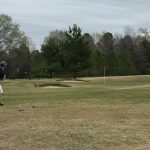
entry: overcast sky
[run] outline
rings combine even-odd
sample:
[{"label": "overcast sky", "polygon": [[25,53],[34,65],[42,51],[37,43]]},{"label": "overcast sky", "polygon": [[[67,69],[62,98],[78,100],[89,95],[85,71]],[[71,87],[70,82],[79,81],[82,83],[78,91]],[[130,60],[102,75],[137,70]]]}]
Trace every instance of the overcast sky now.
[{"label": "overcast sky", "polygon": [[102,31],[106,31],[114,33],[123,33],[124,27],[129,26],[134,27],[135,29],[139,27],[150,28],[150,18],[149,20],[150,12],[150,0],[0,0],[0,12],[8,15],[12,17],[13,21],[17,23],[21,26],[21,30],[25,32],[27,36],[31,37],[33,41],[36,45],[38,49],[43,41],[50,31],[57,30],[55,29],[62,30],[67,30],[69,25],[72,26],[74,23],[81,27],[83,32],[93,33],[94,32],[101,33]]}]

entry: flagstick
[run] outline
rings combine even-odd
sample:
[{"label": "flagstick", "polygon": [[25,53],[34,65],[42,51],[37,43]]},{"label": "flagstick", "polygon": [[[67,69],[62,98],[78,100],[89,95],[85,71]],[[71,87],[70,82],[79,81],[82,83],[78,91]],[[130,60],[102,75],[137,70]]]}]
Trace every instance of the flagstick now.
[{"label": "flagstick", "polygon": [[105,72],[105,64],[103,70],[104,68],[104,86],[106,82],[106,78],[105,75],[106,77]]}]

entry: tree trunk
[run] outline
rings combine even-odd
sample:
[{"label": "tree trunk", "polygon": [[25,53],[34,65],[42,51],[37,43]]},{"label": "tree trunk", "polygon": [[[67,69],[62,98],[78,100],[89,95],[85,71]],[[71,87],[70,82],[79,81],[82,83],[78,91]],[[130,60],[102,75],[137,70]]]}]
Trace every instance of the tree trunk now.
[{"label": "tree trunk", "polygon": [[52,73],[54,71],[50,70],[49,73],[49,78],[52,79],[53,78]]},{"label": "tree trunk", "polygon": [[75,70],[73,73],[73,78],[76,79],[77,72]]}]

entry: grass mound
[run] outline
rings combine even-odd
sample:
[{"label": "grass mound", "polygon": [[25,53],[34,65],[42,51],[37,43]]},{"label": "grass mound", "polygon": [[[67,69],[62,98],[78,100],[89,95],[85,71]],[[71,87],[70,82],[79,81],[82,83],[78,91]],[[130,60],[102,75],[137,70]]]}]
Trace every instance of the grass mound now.
[{"label": "grass mound", "polygon": [[34,83],[34,86],[37,87],[46,87],[50,86],[59,87],[70,87],[72,86],[60,83]]}]

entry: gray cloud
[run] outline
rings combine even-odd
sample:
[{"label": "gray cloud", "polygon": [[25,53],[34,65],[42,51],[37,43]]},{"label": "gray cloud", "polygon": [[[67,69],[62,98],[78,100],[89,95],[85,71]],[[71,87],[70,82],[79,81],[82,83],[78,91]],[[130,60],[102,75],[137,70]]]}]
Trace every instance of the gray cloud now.
[{"label": "gray cloud", "polygon": [[71,0],[0,0],[0,13],[4,13],[10,15],[16,23],[20,24],[22,29],[27,35],[31,37],[37,46],[38,48],[42,42],[49,32],[56,29],[63,30],[67,30],[69,25],[71,25],[75,23],[82,28],[84,32],[91,32],[89,33],[96,32],[109,31],[114,33],[123,31],[124,26],[128,25],[136,28],[140,26],[148,28],[150,27],[150,22],[148,19],[150,12],[149,5],[150,7],[150,1],[148,0],[142,1],[144,0],[128,0],[124,1],[116,0],[75,0],[77,1]]}]

